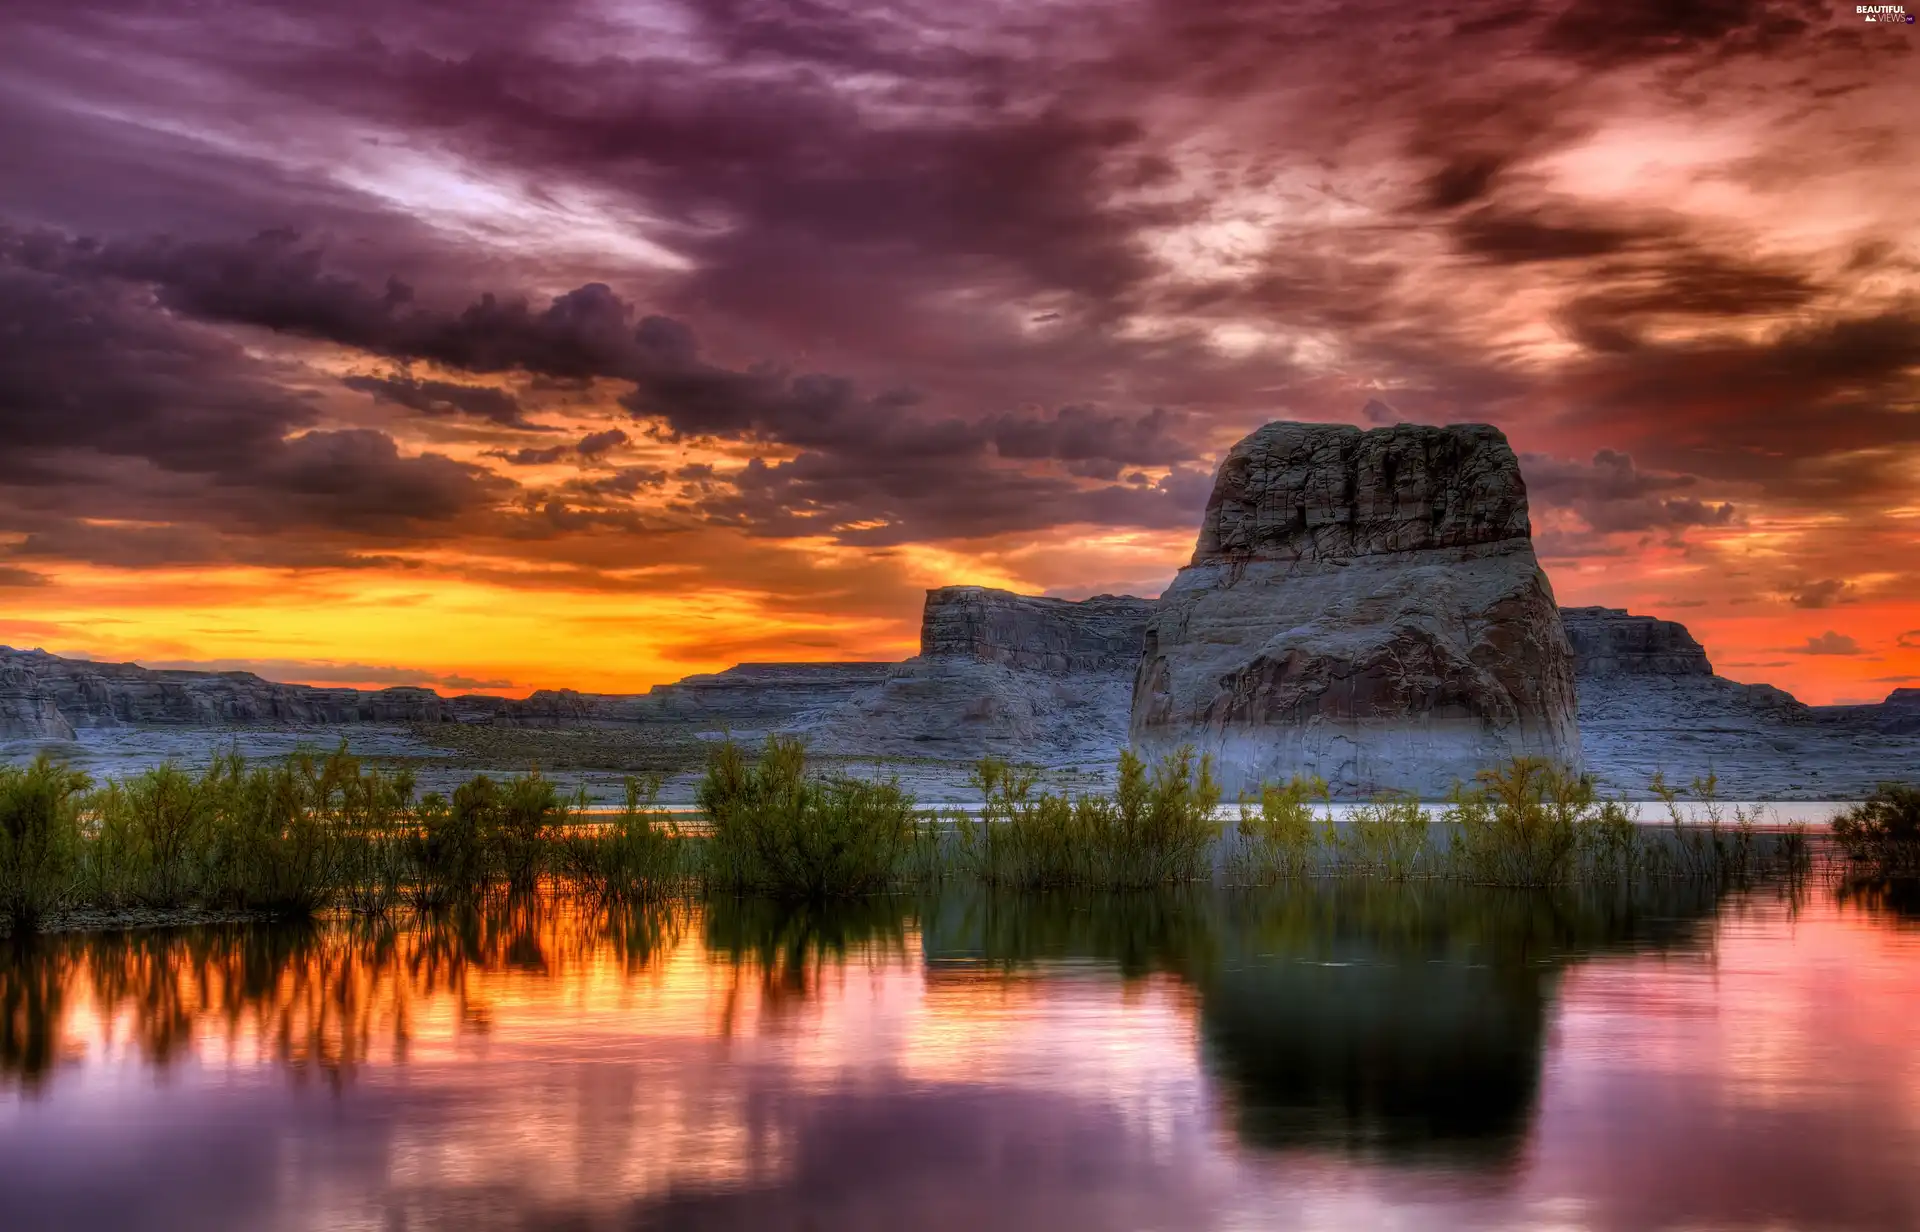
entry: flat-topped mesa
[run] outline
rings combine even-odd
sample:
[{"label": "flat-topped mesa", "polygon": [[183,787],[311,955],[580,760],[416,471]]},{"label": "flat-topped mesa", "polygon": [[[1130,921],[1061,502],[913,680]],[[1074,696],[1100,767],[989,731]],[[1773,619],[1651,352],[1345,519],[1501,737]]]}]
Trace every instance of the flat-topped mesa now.
[{"label": "flat-topped mesa", "polygon": [[929,591],[923,612],[921,644],[922,657],[964,657],[1021,669],[1056,673],[1116,670],[1131,674],[1137,664],[1142,634],[1152,606],[1151,601],[1130,596],[1101,595],[1082,601],[1022,595],[979,586],[950,586]]},{"label": "flat-topped mesa", "polygon": [[1131,683],[1151,602],[1133,597],[1101,596],[1080,602],[1022,595],[984,587],[961,586],[929,590],[923,614],[921,654],[894,667],[884,682],[841,706],[796,724],[819,752],[860,756],[913,756],[968,761],[990,754],[1030,763],[1110,765],[1125,740]]},{"label": "flat-topped mesa", "polygon": [[1682,623],[1629,613],[1623,609],[1590,606],[1561,608],[1561,614],[1575,659],[1576,674],[1579,678],[1621,676],[1713,676],[1713,669],[1704,649]]},{"label": "flat-topped mesa", "polygon": [[1572,654],[1548,582],[1533,553],[1525,487],[1516,457],[1500,431],[1488,425],[1355,427],[1282,422],[1266,425],[1236,444],[1220,465],[1192,560],[1158,601],[1148,624],[1133,695],[1130,736],[1136,751],[1151,759],[1187,743],[1212,756],[1228,794],[1298,775],[1317,775],[1347,797],[1395,789],[1435,797],[1487,767],[1519,755],[1540,756],[1575,769],[1581,765]]}]

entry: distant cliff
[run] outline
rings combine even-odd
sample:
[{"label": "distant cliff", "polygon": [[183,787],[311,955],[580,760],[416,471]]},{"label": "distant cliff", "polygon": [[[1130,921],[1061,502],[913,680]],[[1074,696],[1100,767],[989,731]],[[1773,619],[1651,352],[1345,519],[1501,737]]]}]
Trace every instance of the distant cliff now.
[{"label": "distant cliff", "polygon": [[894,667],[883,683],[796,725],[818,751],[853,756],[912,756],[967,762],[988,754],[1048,765],[1087,763],[1110,765],[1124,744],[1132,677],[1151,603],[1135,597],[1103,595],[1077,602],[972,586],[930,589],[923,612],[921,654]]},{"label": "distant cliff", "polygon": [[270,682],[252,673],[151,669],[128,663],[104,663],[0,647],[0,739],[73,739],[77,730],[152,725],[206,726],[472,722],[533,726],[593,726],[654,721],[695,723],[710,728],[764,731],[802,712],[838,703],[886,678],[890,663],[743,664],[719,673],[698,675],[639,694],[595,694],[566,689],[537,691],[524,700],[472,694],[447,698],[427,688],[403,686],[371,691]]},{"label": "distant cliff", "polygon": [[1609,789],[1644,797],[1649,779],[1657,772],[1682,789],[1695,779],[1716,776],[1722,797],[1738,799],[1843,798],[1860,795],[1881,779],[1911,777],[1920,753],[1911,737],[1920,731],[1920,690],[1898,690],[1882,704],[1814,708],[1773,685],[1740,683],[1715,674],[1703,647],[1682,624],[1605,607],[1574,607],[1561,611],[1575,659],[1580,728],[1587,764]]}]

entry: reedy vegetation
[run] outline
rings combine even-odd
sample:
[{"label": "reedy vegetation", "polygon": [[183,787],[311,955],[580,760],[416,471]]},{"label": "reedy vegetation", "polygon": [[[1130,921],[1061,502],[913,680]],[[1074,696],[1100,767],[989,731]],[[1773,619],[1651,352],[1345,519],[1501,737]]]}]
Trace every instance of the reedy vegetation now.
[{"label": "reedy vegetation", "polygon": [[[983,804],[978,817],[921,815],[899,783],[810,773],[799,741],[773,736],[755,758],[730,741],[713,749],[697,797],[708,826],[683,828],[658,804],[659,778],[629,780],[623,809],[590,813],[583,793],[568,797],[537,771],[499,781],[480,775],[447,794],[417,796],[411,774],[367,767],[343,750],[255,766],[229,751],[196,774],[170,764],[93,789],[84,776],[43,758],[28,767],[0,767],[0,919],[19,931],[62,909],[212,908],[300,916],[334,905],[377,916],[404,902],[424,911],[542,887],[612,902],[645,902],[694,891],[811,899],[851,897],[956,876],[1013,888],[1132,889],[1221,878],[1230,883],[1276,882],[1332,873],[1399,881],[1422,878],[1522,887],[1666,877],[1725,883],[1752,874],[1765,860],[1798,863],[1808,854],[1804,831],[1760,836],[1754,811],[1720,805],[1711,775],[1679,791],[1657,776],[1651,786],[1669,812],[1669,826],[1643,826],[1625,802],[1599,798],[1592,781],[1535,758],[1484,771],[1435,810],[1410,797],[1385,795],[1337,817],[1323,781],[1297,778],[1246,795],[1225,841],[1216,814],[1221,794],[1208,759],[1184,749],[1151,766],[1123,751],[1112,794],[1045,791],[1035,772],[987,758],[974,773]],[[1834,826],[1847,851],[1889,869],[1913,866],[1920,838],[1920,788],[1887,786]],[[1702,821],[1684,817],[1682,794],[1698,802]]]},{"label": "reedy vegetation", "polygon": [[1871,875],[1898,876],[1920,874],[1920,785],[1883,783],[1864,801],[1849,808],[1833,821],[1834,837],[1851,860],[1862,864]]}]

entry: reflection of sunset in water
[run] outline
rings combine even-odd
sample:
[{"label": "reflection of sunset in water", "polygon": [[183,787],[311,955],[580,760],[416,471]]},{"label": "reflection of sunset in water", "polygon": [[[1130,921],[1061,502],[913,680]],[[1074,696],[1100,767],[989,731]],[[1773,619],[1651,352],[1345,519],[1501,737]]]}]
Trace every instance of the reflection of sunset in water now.
[{"label": "reflection of sunset in water", "polygon": [[1816,887],[1797,911],[1769,892],[1697,911],[1581,903],[1481,907],[1441,894],[1178,907],[1143,923],[1137,907],[869,903],[851,912],[722,903],[616,915],[547,905],[383,926],[357,922],[53,937],[0,963],[0,1202],[9,1228],[55,1227],[83,1177],[104,1223],[137,1227],[449,1226],[472,1219],[754,1227],[811,1216],[823,1226],[1531,1226],[1631,1227],[1669,1210],[1701,1223],[1893,1226],[1920,1212],[1920,1189],[1904,1164],[1920,1141],[1920,1029],[1910,1012],[1920,939],[1876,904],[1840,906]]}]

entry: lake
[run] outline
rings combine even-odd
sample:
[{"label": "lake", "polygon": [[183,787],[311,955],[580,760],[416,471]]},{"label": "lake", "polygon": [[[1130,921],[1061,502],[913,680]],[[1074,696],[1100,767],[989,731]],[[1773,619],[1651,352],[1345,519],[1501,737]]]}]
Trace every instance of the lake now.
[{"label": "lake", "polygon": [[809,910],[756,901],[608,912],[539,899],[437,918],[54,935],[0,951],[0,1229],[384,1229],[1913,1228],[1920,1214],[1920,896],[1900,887],[1846,891],[1817,878],[1717,894],[1674,886],[1634,892],[1503,893],[1448,885],[1320,881],[1292,888],[1109,897],[996,895],[970,889]]}]

